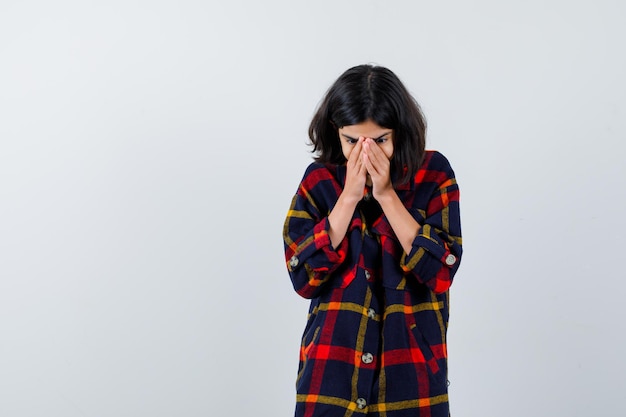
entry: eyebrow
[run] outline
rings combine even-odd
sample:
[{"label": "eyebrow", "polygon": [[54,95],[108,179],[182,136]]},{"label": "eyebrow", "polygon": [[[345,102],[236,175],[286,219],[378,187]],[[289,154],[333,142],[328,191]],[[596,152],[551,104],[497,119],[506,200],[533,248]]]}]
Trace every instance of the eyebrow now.
[{"label": "eyebrow", "polygon": [[[371,138],[374,140],[382,139],[385,136],[393,132],[391,131],[389,131],[385,133],[376,138]],[[347,135],[343,133],[341,135],[345,138],[351,140],[358,140],[358,138],[354,138]]]}]

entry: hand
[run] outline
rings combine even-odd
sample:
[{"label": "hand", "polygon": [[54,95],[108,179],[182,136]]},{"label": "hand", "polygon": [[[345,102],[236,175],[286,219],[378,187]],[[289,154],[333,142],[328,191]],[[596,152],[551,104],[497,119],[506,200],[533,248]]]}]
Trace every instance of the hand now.
[{"label": "hand", "polygon": [[367,172],[370,176],[372,181],[372,191],[374,198],[378,200],[383,196],[390,191],[393,191],[393,187],[391,183],[390,172],[390,161],[373,139],[369,138],[364,140],[363,147],[363,164],[366,168]]},{"label": "hand", "polygon": [[347,167],[346,179],[343,193],[352,198],[357,202],[361,200],[363,196],[367,175],[367,171],[362,157],[363,153],[363,145],[365,138],[360,136],[356,145],[355,145],[350,154],[346,165]]},{"label": "hand", "polygon": [[365,185],[367,178],[367,170],[365,167],[362,156],[364,137],[359,137],[358,141],[349,154],[346,166],[346,178],[344,188],[335,205],[327,217],[330,225],[328,232],[333,249],[337,249],[345,237],[349,225],[358,203],[363,197]]}]

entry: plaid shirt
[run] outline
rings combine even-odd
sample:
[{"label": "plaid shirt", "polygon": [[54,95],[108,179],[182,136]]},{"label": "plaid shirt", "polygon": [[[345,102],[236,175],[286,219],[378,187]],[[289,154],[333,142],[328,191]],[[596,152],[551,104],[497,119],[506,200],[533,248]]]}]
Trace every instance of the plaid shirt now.
[{"label": "plaid shirt", "polygon": [[296,293],[312,300],[301,344],[299,370],[296,383],[297,395],[296,416],[382,416],[389,417],[420,416],[439,417],[448,416],[446,331],[449,311],[449,288],[460,261],[462,252],[459,210],[459,190],[452,170],[446,158],[438,152],[427,150],[424,162],[412,182],[395,187],[397,194],[421,227],[408,254],[403,251],[384,213],[369,224],[360,210],[355,210],[345,238],[335,250],[330,244],[328,216],[341,193],[345,181],[346,167],[313,163],[308,168],[293,200],[286,219],[283,233],[287,267]]}]

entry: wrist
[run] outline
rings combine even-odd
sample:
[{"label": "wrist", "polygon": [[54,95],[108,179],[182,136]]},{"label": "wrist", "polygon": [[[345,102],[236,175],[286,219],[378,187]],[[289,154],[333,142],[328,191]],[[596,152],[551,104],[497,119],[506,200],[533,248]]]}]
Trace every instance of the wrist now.
[{"label": "wrist", "polygon": [[364,196],[360,195],[357,195],[353,193],[349,193],[344,191],[340,195],[337,202],[338,204],[341,203],[342,205],[351,206],[355,208],[358,203],[362,198]]},{"label": "wrist", "polygon": [[378,201],[381,206],[392,201],[393,201],[393,199],[397,198],[397,195],[393,187],[389,186],[384,189],[377,192],[375,188],[373,190],[373,194],[374,198]]}]

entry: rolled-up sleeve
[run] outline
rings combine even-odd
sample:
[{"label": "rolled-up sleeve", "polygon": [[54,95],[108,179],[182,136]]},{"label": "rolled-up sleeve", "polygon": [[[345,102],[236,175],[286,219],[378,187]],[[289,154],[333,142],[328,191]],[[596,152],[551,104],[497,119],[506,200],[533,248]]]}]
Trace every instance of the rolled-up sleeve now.
[{"label": "rolled-up sleeve", "polygon": [[332,247],[329,235],[330,226],[327,215],[316,203],[309,188],[305,177],[293,199],[284,224],[283,235],[286,265],[294,288],[298,294],[305,298],[313,298],[332,277],[334,272],[346,258],[347,248],[347,239],[343,240],[337,248]]},{"label": "rolled-up sleeve", "polygon": [[461,261],[462,251],[462,245],[459,202],[459,189],[453,172],[447,160],[440,154],[436,154],[436,160],[430,170],[436,170],[437,186],[429,200],[427,209],[411,211],[421,227],[413,242],[410,253],[404,253],[400,260],[400,266],[407,275],[412,276],[435,292],[440,293],[448,290]]}]

